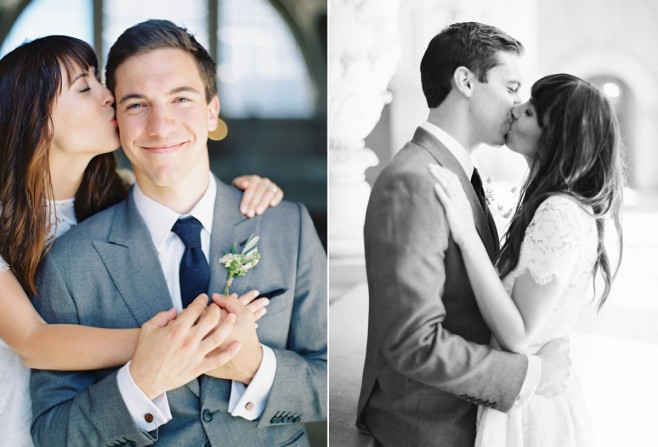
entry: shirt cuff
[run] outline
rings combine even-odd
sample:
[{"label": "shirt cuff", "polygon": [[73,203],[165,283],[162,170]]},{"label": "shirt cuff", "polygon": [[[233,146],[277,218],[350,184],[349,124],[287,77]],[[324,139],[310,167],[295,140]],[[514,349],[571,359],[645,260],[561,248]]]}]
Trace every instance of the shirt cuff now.
[{"label": "shirt cuff", "polygon": [[541,373],[541,360],[539,356],[533,355],[527,355],[528,361],[528,367],[526,373],[525,379],[518,397],[517,398],[517,404],[521,406],[525,406],[534,394],[539,384]]},{"label": "shirt cuff", "polygon": [[150,432],[172,419],[167,397],[165,392],[151,401],[135,383],[130,374],[129,369],[130,362],[120,369],[117,375],[118,387],[121,395],[130,413],[138,428],[145,432]]},{"label": "shirt cuff", "polygon": [[269,394],[272,388],[275,376],[277,363],[276,357],[272,349],[261,344],[263,351],[263,357],[259,368],[248,387],[237,381],[232,381],[232,385],[228,409],[232,416],[237,417],[241,417],[248,420],[254,420],[260,417],[265,408]]}]

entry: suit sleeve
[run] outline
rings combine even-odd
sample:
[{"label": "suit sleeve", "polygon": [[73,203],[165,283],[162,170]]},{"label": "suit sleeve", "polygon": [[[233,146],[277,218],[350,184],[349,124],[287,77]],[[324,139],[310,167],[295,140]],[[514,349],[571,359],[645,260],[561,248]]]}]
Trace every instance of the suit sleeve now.
[{"label": "suit sleeve", "polygon": [[[72,372],[33,370],[30,383],[33,413],[31,432],[36,447],[94,445],[131,445],[136,446],[151,445],[157,438],[157,432],[143,433],[135,424],[124,402],[120,396],[115,372],[99,380],[98,375],[92,371]],[[67,289],[56,263],[50,255],[45,256],[37,278],[37,287],[40,295],[32,300],[37,310],[48,323],[58,323],[79,324],[75,301]]]},{"label": "suit sleeve", "polygon": [[[453,294],[450,299],[459,299],[454,290],[446,291],[446,274],[461,274],[454,271],[446,272],[446,264],[454,265],[454,256],[460,256],[458,248],[449,237],[449,228],[439,201],[435,196],[430,176],[412,172],[405,172],[395,176],[389,177],[376,186],[370,201],[365,227],[366,261],[370,299],[370,325],[375,325],[375,333],[381,337],[381,354],[391,367],[408,378],[456,395],[471,402],[489,404],[502,411],[507,411],[513,404],[522,386],[527,366],[527,357],[494,350],[488,346],[470,342],[446,329],[444,323],[447,315],[444,301],[447,292]],[[463,281],[468,282],[467,274],[463,272]]]},{"label": "suit sleeve", "polygon": [[283,422],[306,422],[326,419],[327,373],[327,303],[326,256],[309,215],[303,206],[299,205],[299,238],[296,269],[296,280],[294,298],[286,349],[273,349],[277,362],[277,369],[273,385],[265,408],[257,426],[264,427]]}]

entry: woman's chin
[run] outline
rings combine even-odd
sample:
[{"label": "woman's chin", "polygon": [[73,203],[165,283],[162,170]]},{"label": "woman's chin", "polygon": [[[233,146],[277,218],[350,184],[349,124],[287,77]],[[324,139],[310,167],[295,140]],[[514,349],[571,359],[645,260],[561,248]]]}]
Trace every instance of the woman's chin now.
[{"label": "woman's chin", "polygon": [[519,153],[517,150],[517,146],[514,143],[513,139],[506,138],[505,141],[505,145],[508,149],[512,151],[512,152]]}]

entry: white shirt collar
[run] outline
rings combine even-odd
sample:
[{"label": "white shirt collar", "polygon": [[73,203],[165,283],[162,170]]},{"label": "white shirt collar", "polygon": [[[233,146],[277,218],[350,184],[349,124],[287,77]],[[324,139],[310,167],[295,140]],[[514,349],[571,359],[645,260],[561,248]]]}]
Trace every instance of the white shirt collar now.
[{"label": "white shirt collar", "polygon": [[133,191],[133,196],[136,207],[143,219],[148,229],[153,241],[154,245],[159,253],[164,247],[164,244],[168,237],[172,235],[171,229],[176,221],[181,217],[192,216],[199,220],[205,230],[210,234],[212,228],[214,213],[214,209],[217,187],[214,176],[210,175],[208,187],[202,197],[188,214],[182,215],[159,203],[149,197],[140,189],[136,182]]},{"label": "white shirt collar", "polygon": [[442,129],[435,125],[427,121],[420,125],[423,128],[439,140],[452,154],[457,160],[470,180],[474,170],[474,166],[469,153],[458,141]]}]

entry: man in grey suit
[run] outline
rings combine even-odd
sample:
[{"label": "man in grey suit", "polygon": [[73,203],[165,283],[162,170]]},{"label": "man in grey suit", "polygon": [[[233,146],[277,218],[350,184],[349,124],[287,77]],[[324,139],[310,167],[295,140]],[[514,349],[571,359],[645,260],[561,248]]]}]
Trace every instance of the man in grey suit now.
[{"label": "man in grey suit", "polygon": [[[171,22],[150,20],[126,30],[109,52],[106,76],[109,88],[114,92],[122,146],[135,171],[136,183],[126,200],[88,219],[59,239],[44,261],[38,280],[39,299],[33,300],[40,313],[51,323],[76,323],[102,327],[139,327],[156,312],[185,307],[189,277],[209,268],[206,293],[223,291],[229,273],[219,261],[233,246],[257,234],[260,262],[243,276],[233,279],[230,292],[242,293],[253,288],[273,296],[266,315],[255,325],[250,313],[236,298],[213,297],[238,319],[224,344],[215,350],[213,334],[197,316],[219,310],[201,295],[177,318],[162,328],[143,328],[132,362],[118,370],[67,372],[34,371],[31,382],[34,418],[32,431],[36,446],[125,445],[133,446],[308,445],[303,423],[326,418],[326,257],[306,209],[300,205],[285,203],[263,215],[249,220],[238,213],[240,194],[210,174],[207,144],[208,131],[216,127],[219,108],[213,60],[191,35]],[[210,357],[227,349],[235,355],[230,362],[207,363]],[[193,230],[180,231],[179,222],[194,222]],[[182,263],[189,261],[194,268],[185,270]]]},{"label": "man in grey suit", "polygon": [[535,393],[555,394],[563,387],[569,362],[568,347],[564,339],[549,345],[536,357],[502,352],[488,346],[491,334],[480,313],[458,248],[449,235],[449,228],[440,203],[435,196],[427,165],[437,163],[457,173],[470,200],[479,233],[493,262],[498,254],[499,242],[494,222],[486,204],[480,178],[470,159],[470,153],[481,144],[502,145],[510,127],[512,106],[519,102],[521,43],[496,28],[476,23],[458,23],[447,27],[430,42],[421,63],[422,86],[430,111],[428,119],[381,173],[373,188],[368,206],[365,227],[366,262],[370,302],[368,340],[361,392],[358,407],[357,426],[375,439],[375,446],[473,446],[475,437],[477,404],[507,412],[518,398],[525,402]]}]

